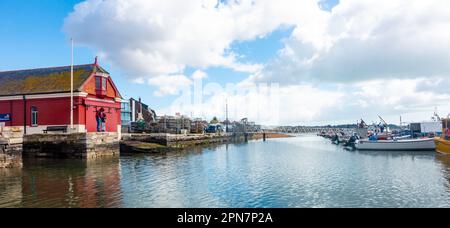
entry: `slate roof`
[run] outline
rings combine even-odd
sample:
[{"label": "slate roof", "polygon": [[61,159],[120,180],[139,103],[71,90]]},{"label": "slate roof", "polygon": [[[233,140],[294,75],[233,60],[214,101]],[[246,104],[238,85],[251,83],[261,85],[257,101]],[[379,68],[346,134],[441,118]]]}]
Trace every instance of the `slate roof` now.
[{"label": "slate roof", "polygon": [[[0,96],[27,95],[38,94],[61,93],[70,92],[70,74],[71,66],[65,66],[63,67],[58,67],[35,69],[0,72]],[[93,64],[88,64],[84,65],[78,65],[74,66],[74,92],[81,92],[81,87],[91,74],[96,73],[103,73],[110,74],[100,66]]]}]

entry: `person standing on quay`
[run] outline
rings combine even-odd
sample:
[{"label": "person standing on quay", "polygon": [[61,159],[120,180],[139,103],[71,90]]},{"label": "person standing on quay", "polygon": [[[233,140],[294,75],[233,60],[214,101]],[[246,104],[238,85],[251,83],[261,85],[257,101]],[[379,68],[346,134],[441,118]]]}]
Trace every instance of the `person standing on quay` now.
[{"label": "person standing on quay", "polygon": [[106,116],[104,112],[104,108],[99,108],[101,109],[97,110],[96,114],[97,128],[97,132],[102,132],[104,129],[104,121],[106,121]]},{"label": "person standing on quay", "polygon": [[106,132],[106,120],[107,120],[105,111],[103,110],[101,113],[102,130],[102,132]]}]

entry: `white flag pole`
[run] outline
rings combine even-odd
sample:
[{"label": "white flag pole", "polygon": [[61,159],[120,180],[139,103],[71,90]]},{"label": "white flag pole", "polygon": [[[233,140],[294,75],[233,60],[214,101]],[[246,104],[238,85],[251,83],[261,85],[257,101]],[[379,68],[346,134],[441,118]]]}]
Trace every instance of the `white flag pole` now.
[{"label": "white flag pole", "polygon": [[70,106],[71,104],[70,111],[70,130],[73,131],[74,127],[74,111],[73,90],[74,90],[73,85],[74,64],[74,42],[72,37],[71,40],[71,96],[70,94],[71,99]]}]

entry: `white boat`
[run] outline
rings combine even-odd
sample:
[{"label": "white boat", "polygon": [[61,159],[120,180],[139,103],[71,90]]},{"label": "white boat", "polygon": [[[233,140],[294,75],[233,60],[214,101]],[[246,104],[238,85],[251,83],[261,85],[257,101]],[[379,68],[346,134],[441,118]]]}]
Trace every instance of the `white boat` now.
[{"label": "white boat", "polygon": [[432,151],[436,149],[436,145],[433,138],[427,138],[425,139],[420,139],[398,140],[381,140],[375,141],[365,140],[361,140],[354,146],[359,150],[365,150],[388,151]]}]

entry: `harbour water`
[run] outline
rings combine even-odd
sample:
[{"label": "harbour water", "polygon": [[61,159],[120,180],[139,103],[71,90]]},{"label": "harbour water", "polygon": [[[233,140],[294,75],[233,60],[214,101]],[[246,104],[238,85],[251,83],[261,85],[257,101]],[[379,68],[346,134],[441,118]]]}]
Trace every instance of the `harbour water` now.
[{"label": "harbour water", "polygon": [[0,207],[180,207],[243,207],[258,208],[347,207],[450,207],[450,157],[438,155],[431,152],[368,152],[348,151],[338,146],[333,145],[327,140],[314,136],[301,136],[296,138],[272,139],[266,142],[254,141],[244,144],[221,145],[208,148],[195,148],[185,152],[177,152],[163,155],[124,156],[117,158],[85,162],[70,160],[52,160],[24,161],[23,169],[8,169],[0,170]]}]

